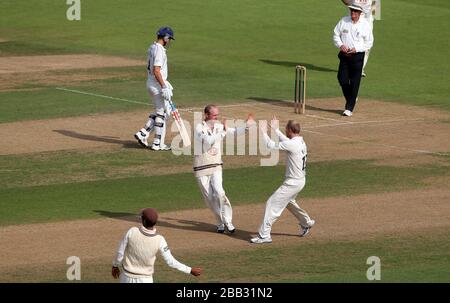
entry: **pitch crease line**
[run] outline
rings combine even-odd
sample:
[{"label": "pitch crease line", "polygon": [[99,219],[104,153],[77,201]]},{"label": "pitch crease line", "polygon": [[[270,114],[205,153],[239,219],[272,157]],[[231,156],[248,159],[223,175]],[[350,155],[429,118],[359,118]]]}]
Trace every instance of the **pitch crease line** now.
[{"label": "pitch crease line", "polygon": [[304,127],[304,129],[312,129],[316,128],[329,127],[345,125],[365,124],[385,124],[399,122],[408,122],[421,121],[425,121],[425,119],[417,118],[419,119],[399,119],[371,121],[361,121],[341,123],[331,124],[326,124],[315,126],[308,127]]},{"label": "pitch crease line", "polygon": [[[69,89],[61,87],[57,87],[54,89],[58,90],[75,93],[103,98],[120,101],[131,103],[141,104],[146,105],[150,105],[149,103],[133,100],[115,97],[99,94],[77,90]],[[235,104],[223,105],[219,107],[221,108],[234,107],[243,106],[247,106],[256,105],[256,103],[245,103],[241,104]],[[184,111],[191,112],[196,109],[200,110],[204,109],[200,107],[193,107],[191,108],[178,108],[179,110]]]},{"label": "pitch crease line", "polygon": [[443,153],[435,152],[424,150],[418,150],[405,148],[392,145],[390,145],[379,143],[374,143],[362,140],[353,139],[348,137],[330,134],[326,134],[324,133],[307,130],[304,130],[304,132],[307,132],[322,135],[331,136],[335,137],[349,141],[353,141],[367,144],[372,145],[382,146],[390,148],[395,149],[413,152],[420,153],[444,156],[448,155],[448,153]]}]

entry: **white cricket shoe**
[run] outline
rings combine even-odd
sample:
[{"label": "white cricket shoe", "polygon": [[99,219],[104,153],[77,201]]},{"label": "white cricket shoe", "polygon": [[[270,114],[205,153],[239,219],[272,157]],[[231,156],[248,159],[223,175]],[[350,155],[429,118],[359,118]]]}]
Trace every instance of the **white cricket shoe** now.
[{"label": "white cricket shoe", "polygon": [[154,144],[154,142],[150,148],[151,149],[155,151],[170,151],[171,149],[171,147],[167,145],[163,144],[162,145],[158,144]]},{"label": "white cricket shoe", "polygon": [[361,74],[362,77],[366,77],[367,76],[365,72],[363,70]]},{"label": "white cricket shoe", "polygon": [[265,238],[261,238],[258,234],[258,236],[251,239],[250,242],[255,244],[270,243],[272,242],[272,239],[269,237]]},{"label": "white cricket shoe", "polygon": [[306,236],[310,231],[310,229],[314,226],[315,222],[315,220],[311,220],[308,227],[305,227],[301,226],[302,230],[301,229],[300,234],[299,236],[302,237]]},{"label": "white cricket shoe", "polygon": [[226,226],[229,233],[233,233],[235,232],[235,228],[233,224],[230,222],[231,223],[227,223]]},{"label": "white cricket shoe", "polygon": [[344,116],[348,116],[348,117],[352,116],[352,112],[348,110],[346,110],[341,114]]},{"label": "white cricket shoe", "polygon": [[149,132],[142,128],[141,130],[137,132],[134,136],[138,142],[138,143],[144,147],[148,147],[148,143],[147,140],[149,136]]}]

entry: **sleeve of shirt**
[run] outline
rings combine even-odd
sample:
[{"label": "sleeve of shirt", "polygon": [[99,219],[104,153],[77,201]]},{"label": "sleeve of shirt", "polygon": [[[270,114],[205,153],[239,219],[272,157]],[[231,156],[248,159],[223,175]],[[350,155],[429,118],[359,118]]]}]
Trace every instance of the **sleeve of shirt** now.
[{"label": "sleeve of shirt", "polygon": [[159,250],[166,263],[172,268],[176,269],[183,272],[187,274],[191,274],[191,267],[189,267],[181,263],[174,258],[171,253],[166,241],[164,237],[160,236],[162,237],[160,244]]},{"label": "sleeve of shirt", "polygon": [[333,33],[333,41],[334,45],[338,48],[340,48],[343,44],[342,40],[340,36],[341,26],[342,21],[339,21],[335,27]]},{"label": "sleeve of shirt", "polygon": [[120,243],[119,246],[115,259],[113,261],[112,265],[116,267],[120,266],[122,263],[124,257],[124,253],[128,242],[129,236],[131,232],[131,228],[126,234]]},{"label": "sleeve of shirt", "polygon": [[202,124],[198,124],[195,131],[197,139],[201,141],[199,142],[205,142],[210,146],[212,146],[217,140],[221,140],[223,137],[222,138],[222,133],[213,134],[211,135],[207,133],[209,132],[204,131],[203,128]]},{"label": "sleeve of shirt", "polygon": [[163,64],[163,52],[160,47],[156,47],[155,56],[153,65],[161,67]]},{"label": "sleeve of shirt", "polygon": [[268,133],[264,133],[264,139],[268,148],[274,150],[279,150],[292,151],[294,150],[292,144],[291,140],[288,139],[288,140],[278,143],[274,142],[267,134]]},{"label": "sleeve of shirt", "polygon": [[286,141],[290,139],[286,136],[277,128],[275,131],[279,138],[279,140],[283,142],[284,141]]}]

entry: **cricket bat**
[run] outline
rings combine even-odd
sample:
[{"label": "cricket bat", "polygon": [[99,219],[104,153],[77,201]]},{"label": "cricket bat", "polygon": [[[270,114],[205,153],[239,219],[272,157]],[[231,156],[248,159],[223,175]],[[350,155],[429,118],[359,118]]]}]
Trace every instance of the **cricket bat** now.
[{"label": "cricket bat", "polygon": [[168,100],[171,111],[172,116],[178,129],[181,136],[184,147],[187,147],[191,145],[191,142],[190,137],[187,131],[180,114],[174,103],[170,100]]}]

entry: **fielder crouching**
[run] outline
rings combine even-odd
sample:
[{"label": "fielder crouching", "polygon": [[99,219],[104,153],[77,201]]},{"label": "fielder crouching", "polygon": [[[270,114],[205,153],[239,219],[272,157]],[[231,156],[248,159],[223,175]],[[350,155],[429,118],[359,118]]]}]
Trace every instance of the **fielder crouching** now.
[{"label": "fielder crouching", "polygon": [[[202,272],[202,268],[192,268],[185,265],[176,260],[172,255],[165,239],[162,235],[157,234],[155,226],[157,222],[158,215],[155,209],[151,208],[146,208],[141,212],[142,226],[130,228],[121,242],[116,256],[113,261],[112,274],[113,278],[120,278],[120,283],[153,283],[154,264],[156,259],[156,254],[159,251],[167,264],[171,267],[179,270],[187,274],[191,274],[198,277]],[[119,268],[120,264],[123,269],[122,274]]]}]

